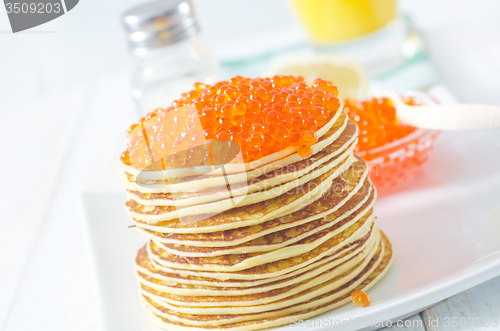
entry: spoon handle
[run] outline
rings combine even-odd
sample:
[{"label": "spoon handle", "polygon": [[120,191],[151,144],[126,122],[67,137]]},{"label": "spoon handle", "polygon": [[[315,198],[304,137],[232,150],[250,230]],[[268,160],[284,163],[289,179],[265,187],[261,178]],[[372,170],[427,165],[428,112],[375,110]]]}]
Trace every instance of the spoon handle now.
[{"label": "spoon handle", "polygon": [[477,104],[435,104],[410,106],[405,103],[397,93],[391,91],[383,92],[383,96],[390,98],[396,108],[396,116],[401,123],[425,129],[444,130],[479,130],[500,129],[500,106]]},{"label": "spoon handle", "polygon": [[398,120],[402,123],[426,129],[447,130],[481,130],[496,129],[500,128],[500,107],[496,106],[477,104],[457,104],[453,105],[439,105],[403,106],[398,105],[396,109],[396,113]]}]

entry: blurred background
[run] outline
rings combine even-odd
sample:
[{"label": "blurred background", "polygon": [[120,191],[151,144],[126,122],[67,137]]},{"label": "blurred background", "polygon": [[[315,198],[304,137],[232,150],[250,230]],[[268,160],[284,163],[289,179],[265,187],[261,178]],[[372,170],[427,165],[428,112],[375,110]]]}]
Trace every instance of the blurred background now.
[{"label": "blurred background", "polygon": [[[0,9],[0,69],[1,113],[5,112],[8,106],[67,90],[76,86],[92,82],[102,77],[124,72],[131,69],[133,59],[128,51],[120,17],[124,11],[143,2],[135,0],[109,0],[104,3],[90,0],[82,0],[74,10],[55,20],[21,33],[11,34],[6,11]],[[422,33],[430,57],[443,81],[460,101],[500,104],[500,94],[492,89],[500,74],[500,24],[497,19],[500,12],[500,2],[493,0],[423,0],[417,1],[403,0],[397,2],[401,12],[411,18],[414,27]],[[197,17],[202,30],[201,35],[204,47],[219,61],[228,62],[274,50],[298,47],[309,39],[287,0],[255,0],[250,2],[239,0],[193,0]]]}]

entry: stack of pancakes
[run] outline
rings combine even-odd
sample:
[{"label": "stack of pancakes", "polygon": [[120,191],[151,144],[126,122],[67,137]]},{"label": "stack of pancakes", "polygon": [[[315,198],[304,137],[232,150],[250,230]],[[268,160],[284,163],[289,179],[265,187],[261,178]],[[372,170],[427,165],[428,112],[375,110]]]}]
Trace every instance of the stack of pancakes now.
[{"label": "stack of pancakes", "polygon": [[130,165],[122,164],[125,173],[123,181],[128,197],[125,207],[134,224],[150,240],[138,253],[135,266],[140,288],[141,301],[157,325],[166,330],[257,330],[286,324],[320,314],[346,303],[355,290],[366,290],[380,280],[390,265],[393,255],[391,244],[378,228],[373,211],[376,192],[369,179],[367,164],[352,154],[357,142],[357,127],[340,109],[317,133],[319,138],[310,157],[302,158],[291,148],[246,165],[243,172],[232,171],[200,175],[185,169],[174,169],[177,177],[164,181],[165,172],[150,171],[146,174]]}]

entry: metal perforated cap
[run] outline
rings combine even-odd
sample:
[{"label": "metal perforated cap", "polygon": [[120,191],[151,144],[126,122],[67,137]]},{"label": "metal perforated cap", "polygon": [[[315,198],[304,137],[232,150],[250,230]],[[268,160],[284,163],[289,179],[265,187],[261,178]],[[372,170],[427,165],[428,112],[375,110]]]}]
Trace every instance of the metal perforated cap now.
[{"label": "metal perforated cap", "polygon": [[192,3],[187,0],[161,0],[146,3],[146,4],[136,7],[124,13],[122,21],[126,31],[129,45],[132,51],[139,53],[143,53],[156,48],[171,44],[190,37],[196,34],[199,30],[196,20],[194,16]]}]

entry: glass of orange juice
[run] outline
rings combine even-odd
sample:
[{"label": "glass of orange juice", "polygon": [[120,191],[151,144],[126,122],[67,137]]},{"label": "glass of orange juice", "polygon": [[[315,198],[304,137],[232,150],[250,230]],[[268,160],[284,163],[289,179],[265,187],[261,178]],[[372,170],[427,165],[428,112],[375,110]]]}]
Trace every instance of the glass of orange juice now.
[{"label": "glass of orange juice", "polygon": [[346,41],[367,35],[382,28],[397,17],[397,0],[290,0],[298,15],[305,26],[313,42],[318,45],[326,45],[339,42]]}]

